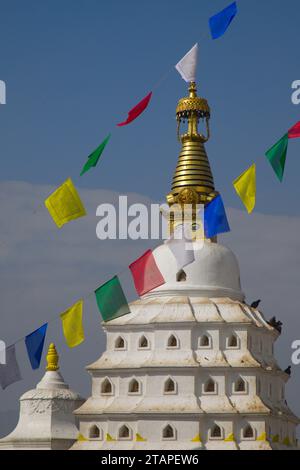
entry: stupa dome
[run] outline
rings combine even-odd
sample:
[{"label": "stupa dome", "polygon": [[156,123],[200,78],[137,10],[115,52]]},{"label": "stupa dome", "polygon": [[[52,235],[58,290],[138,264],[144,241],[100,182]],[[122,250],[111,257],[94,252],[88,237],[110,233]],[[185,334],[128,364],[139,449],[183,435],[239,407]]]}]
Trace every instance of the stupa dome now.
[{"label": "stupa dome", "polygon": [[186,276],[181,282],[177,281],[178,270],[175,258],[166,244],[162,244],[153,251],[156,262],[166,282],[166,283],[147,294],[147,296],[159,295],[182,294],[189,296],[218,297],[227,297],[235,300],[244,301],[244,294],[241,289],[240,280],[240,274],[238,262],[233,252],[228,248],[218,243],[211,242],[209,239],[202,242],[197,242],[193,243],[195,257],[195,261],[184,268]]}]

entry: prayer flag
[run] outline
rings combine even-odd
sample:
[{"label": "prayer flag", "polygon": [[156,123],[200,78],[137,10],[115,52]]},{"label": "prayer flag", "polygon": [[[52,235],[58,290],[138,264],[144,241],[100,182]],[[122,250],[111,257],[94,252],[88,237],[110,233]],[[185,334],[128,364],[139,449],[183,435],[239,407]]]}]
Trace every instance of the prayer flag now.
[{"label": "prayer flag", "polygon": [[128,266],[132,274],[135,286],[137,293],[141,296],[159,286],[165,283],[165,281],[159,269],[156,264],[154,257],[151,250],[147,250],[142,256]]},{"label": "prayer flag", "polygon": [[70,221],[86,215],[86,212],[78,193],[71,179],[69,177],[65,182],[50,195],[45,201],[45,205],[47,208],[55,223],[59,228]]},{"label": "prayer flag", "polygon": [[234,180],[233,185],[237,193],[241,199],[247,210],[249,214],[252,212],[255,206],[256,200],[256,166],[257,165],[253,164],[237,178]]},{"label": "prayer flag", "polygon": [[198,43],[196,43],[186,54],[176,65],[175,67],[183,79],[187,82],[195,82],[196,80],[197,57],[198,53]]},{"label": "prayer flag", "polygon": [[288,146],[288,134],[286,134],[266,152],[266,156],[270,163],[280,182],[282,182],[283,178],[284,171],[286,159],[287,150]]},{"label": "prayer flag", "polygon": [[77,346],[83,342],[85,337],[82,323],[83,309],[83,300],[80,300],[63,313],[60,315],[62,322],[63,331],[68,347],[72,348]]},{"label": "prayer flag", "polygon": [[96,166],[108,142],[111,136],[111,134],[109,134],[103,141],[88,157],[88,159],[81,171],[80,176],[81,176],[91,168]]},{"label": "prayer flag", "polygon": [[116,125],[120,127],[128,124],[136,119],[147,107],[149,103],[152,96],[152,92],[151,92],[145,97],[135,106],[128,112],[128,116],[126,120],[125,121],[118,124]]},{"label": "prayer flag", "polygon": [[0,363],[0,384],[3,390],[7,388],[10,385],[18,381],[22,380],[22,378],[16,356],[15,345],[10,345],[12,346],[7,347],[5,351],[5,364]]},{"label": "prayer flag", "polygon": [[211,238],[215,236],[220,233],[229,232],[230,230],[224,206],[222,199],[220,195],[216,196],[205,208],[204,215],[204,220],[205,234],[206,238]]},{"label": "prayer flag", "polygon": [[296,138],[300,137],[300,121],[298,121],[293,127],[289,129],[288,134],[288,138]]},{"label": "prayer flag", "polygon": [[209,21],[209,25],[211,33],[212,39],[216,39],[222,36],[226,31],[237,13],[237,6],[236,2],[234,2],[228,6],[224,9],[210,18]]},{"label": "prayer flag", "polygon": [[175,258],[177,262],[177,266],[178,270],[182,269],[187,265],[191,263],[195,260],[194,252],[192,243],[192,239],[191,228],[189,224],[181,224],[176,227],[171,237],[165,242],[168,247],[171,251]]},{"label": "prayer flag", "polygon": [[114,276],[114,277],[96,289],[95,294],[98,307],[102,317],[105,322],[121,316],[125,314],[130,313],[130,309],[126,298],[120,283],[118,276]]},{"label": "prayer flag", "polygon": [[26,336],[25,340],[25,344],[27,349],[28,356],[32,367],[32,369],[38,369],[40,365],[41,358],[43,350],[46,333],[48,324],[47,323],[42,326],[30,334]]}]

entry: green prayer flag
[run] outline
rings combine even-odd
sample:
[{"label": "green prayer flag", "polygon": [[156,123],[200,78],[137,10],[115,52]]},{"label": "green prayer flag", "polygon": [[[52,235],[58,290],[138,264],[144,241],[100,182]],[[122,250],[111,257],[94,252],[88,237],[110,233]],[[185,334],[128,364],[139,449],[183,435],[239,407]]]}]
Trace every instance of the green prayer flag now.
[{"label": "green prayer flag", "polygon": [[87,172],[91,167],[95,167],[97,165],[98,161],[104,150],[111,136],[111,134],[109,134],[103,141],[88,157],[88,159],[83,168],[80,174],[80,176]]},{"label": "green prayer flag", "polygon": [[105,322],[129,313],[130,313],[130,309],[125,296],[119,280],[118,276],[114,276],[114,277],[99,287],[95,291],[96,301],[102,317]]},{"label": "green prayer flag", "polygon": [[284,171],[287,151],[288,145],[288,133],[287,133],[276,143],[266,152],[266,156],[273,168],[279,180],[282,182],[283,178]]}]

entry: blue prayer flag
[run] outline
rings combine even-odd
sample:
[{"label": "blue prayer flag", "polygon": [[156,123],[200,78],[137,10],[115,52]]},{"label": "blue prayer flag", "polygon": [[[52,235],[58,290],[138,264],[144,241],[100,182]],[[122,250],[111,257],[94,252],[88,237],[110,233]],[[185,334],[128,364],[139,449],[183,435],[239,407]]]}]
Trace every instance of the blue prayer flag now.
[{"label": "blue prayer flag", "polygon": [[33,369],[38,369],[40,365],[41,358],[43,350],[46,333],[48,324],[47,323],[42,326],[30,334],[26,336],[25,341],[26,346],[28,355],[32,368]]},{"label": "blue prayer flag", "polygon": [[222,36],[226,31],[237,13],[237,6],[236,2],[234,2],[218,13],[213,16],[209,19],[209,24],[211,32],[212,38],[216,39]]},{"label": "blue prayer flag", "polygon": [[215,236],[220,233],[230,232],[230,230],[224,206],[222,199],[220,195],[216,196],[205,208],[204,213],[204,226],[205,234],[206,238],[211,238]]}]

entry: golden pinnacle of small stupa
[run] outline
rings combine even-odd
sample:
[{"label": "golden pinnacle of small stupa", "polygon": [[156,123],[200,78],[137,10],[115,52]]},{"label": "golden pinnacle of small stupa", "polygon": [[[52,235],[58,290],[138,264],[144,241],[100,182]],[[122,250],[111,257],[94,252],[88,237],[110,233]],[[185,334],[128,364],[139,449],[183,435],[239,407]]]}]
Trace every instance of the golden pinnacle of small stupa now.
[{"label": "golden pinnacle of small stupa", "polygon": [[55,371],[59,369],[59,364],[58,366],[59,360],[59,356],[58,354],[55,346],[52,342],[49,346],[48,352],[46,357],[47,363],[46,371]]}]

